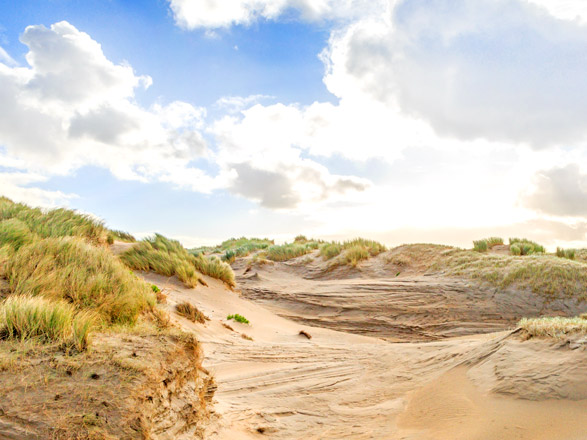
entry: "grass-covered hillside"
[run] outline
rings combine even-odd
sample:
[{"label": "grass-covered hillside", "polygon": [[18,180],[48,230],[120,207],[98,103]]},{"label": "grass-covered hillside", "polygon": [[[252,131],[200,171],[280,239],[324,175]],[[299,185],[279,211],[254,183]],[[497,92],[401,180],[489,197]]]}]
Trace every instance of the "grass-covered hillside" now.
[{"label": "grass-covered hillside", "polygon": [[141,314],[153,312],[156,300],[151,287],[137,277],[116,257],[106,249],[112,234],[101,222],[89,216],[62,209],[45,211],[0,198],[0,275],[7,283],[6,299],[0,304],[0,335],[11,338],[33,338],[61,343],[79,348],[87,346],[90,333],[94,329],[104,329],[112,325],[134,326]]},{"label": "grass-covered hillside", "polygon": [[402,245],[392,250],[384,256],[389,263],[397,267],[399,271],[414,270],[424,273],[435,273],[443,276],[462,277],[488,284],[497,288],[504,289],[510,287],[525,289],[553,298],[573,297],[582,300],[587,300],[587,263],[579,259],[572,260],[541,252],[525,255],[517,255],[467,250],[447,246],[428,244]]},{"label": "grass-covered hillside", "polygon": [[130,248],[120,256],[123,262],[132,269],[146,271],[152,271],[165,276],[171,276],[175,275],[189,287],[194,287],[200,282],[205,284],[200,275],[202,274],[221,280],[231,287],[235,286],[234,274],[230,265],[222,261],[216,256],[207,256],[202,253],[189,253],[178,241],[169,239],[159,234],[143,240]]},{"label": "grass-covered hillside", "polygon": [[[196,340],[170,326],[168,313],[157,307],[156,290],[132,272],[128,266],[136,266],[144,254],[147,261],[157,262],[157,269],[182,275],[182,267],[177,261],[189,260],[191,274],[197,278],[197,271],[230,280],[231,271],[219,260],[195,259],[180,245],[159,236],[136,244],[125,257],[135,256],[134,260],[126,261],[113,254],[108,246],[116,240],[134,242],[134,236],[120,231],[111,231],[95,218],[64,209],[46,210],[31,207],[0,197],[0,373],[2,432],[14,439],[27,432],[27,438],[78,439],[149,439],[154,429],[165,433],[165,427],[158,426],[153,405],[169,406],[168,395],[159,391],[162,379],[173,382],[177,390],[191,389],[195,394],[187,404],[200,401],[210,382],[200,370],[201,356]],[[186,432],[192,432],[199,419],[194,414],[182,421]]]}]

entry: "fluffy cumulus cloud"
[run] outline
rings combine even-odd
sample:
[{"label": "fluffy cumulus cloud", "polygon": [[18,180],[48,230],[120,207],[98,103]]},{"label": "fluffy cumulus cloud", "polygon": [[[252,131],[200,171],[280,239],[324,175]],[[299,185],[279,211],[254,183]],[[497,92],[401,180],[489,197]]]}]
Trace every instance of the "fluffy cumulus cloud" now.
[{"label": "fluffy cumulus cloud", "polygon": [[396,5],[388,16],[362,20],[332,36],[327,57],[331,66],[326,82],[333,92],[341,96],[349,86],[360,87],[378,101],[399,106],[404,113],[413,115],[431,124],[440,135],[467,139],[484,138],[489,140],[529,144],[537,148],[568,142],[585,141],[587,130],[583,122],[587,116],[587,87],[584,80],[587,61],[582,55],[587,49],[587,27],[576,22],[557,19],[541,7],[522,0],[403,0]]},{"label": "fluffy cumulus cloud", "polygon": [[259,19],[275,19],[284,14],[291,12],[298,14],[302,20],[314,21],[324,19],[336,19],[349,18],[363,14],[378,7],[383,0],[168,0],[176,21],[182,27],[189,29],[202,28],[220,28],[235,25],[247,25]]},{"label": "fluffy cumulus cloud", "polygon": [[[105,57],[98,43],[66,22],[59,22],[48,28],[41,26],[28,26],[20,40],[30,48],[26,56],[29,67],[0,65],[0,145],[4,147],[6,157],[21,159],[29,170],[51,174],[66,173],[83,165],[90,164],[109,168],[118,178],[148,180],[157,175],[173,180],[173,167],[185,168],[186,160],[206,155],[206,145],[199,131],[205,111],[182,102],[174,102],[165,106],[155,105],[148,109],[140,107],[134,100],[135,89],[150,86],[150,77],[136,75],[131,67],[125,64],[114,64]],[[214,188],[214,181],[197,169],[190,169],[191,181],[175,181],[182,185],[198,184],[205,188]]]},{"label": "fluffy cumulus cloud", "polygon": [[577,164],[570,164],[563,167],[559,167],[539,172],[535,177],[534,188],[530,193],[523,196],[523,203],[530,208],[551,215],[562,217],[587,217],[587,173],[583,172]]},{"label": "fluffy cumulus cloud", "polygon": [[[127,63],[116,64],[106,58],[99,44],[88,35],[65,21],[48,27],[28,26],[20,40],[30,48],[26,56],[28,67],[21,67],[0,62],[0,146],[3,150],[2,164],[6,167],[10,159],[13,169],[25,169],[38,175],[66,174],[84,165],[92,165],[107,168],[118,178],[145,181],[160,181],[204,193],[219,189],[226,189],[272,208],[290,208],[326,199],[350,191],[361,191],[368,185],[363,180],[330,175],[327,169],[300,157],[300,152],[286,145],[272,154],[281,160],[267,160],[248,167],[253,157],[252,150],[245,154],[234,154],[228,144],[211,150],[204,139],[206,110],[184,102],[173,102],[166,105],[154,104],[148,108],[138,105],[135,99],[136,90],[151,85],[151,77],[137,75]],[[232,109],[229,114],[263,96],[246,99],[226,99],[219,104]],[[197,160],[206,161],[219,171],[213,175],[201,168],[189,165]],[[47,194],[48,200],[56,200],[63,195]],[[10,186],[12,194],[18,196],[15,183]],[[299,178],[305,178],[304,185],[295,181]],[[11,174],[10,181],[17,182]]]}]

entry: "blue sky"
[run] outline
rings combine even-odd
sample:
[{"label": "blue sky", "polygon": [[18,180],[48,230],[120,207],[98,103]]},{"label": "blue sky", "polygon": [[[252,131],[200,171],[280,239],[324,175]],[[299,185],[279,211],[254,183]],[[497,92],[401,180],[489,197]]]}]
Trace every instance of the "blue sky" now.
[{"label": "blue sky", "polygon": [[142,235],[158,231],[180,239],[188,246],[218,241],[236,235],[271,236],[283,241],[300,233],[331,239],[363,235],[394,244],[410,241],[434,241],[466,246],[471,240],[498,230],[511,235],[522,233],[552,245],[587,245],[587,188],[587,90],[585,57],[577,56],[587,51],[587,8],[576,0],[397,0],[251,1],[156,0],[136,2],[107,0],[0,1],[0,190],[8,197],[35,205],[69,207],[98,215],[111,226]]}]

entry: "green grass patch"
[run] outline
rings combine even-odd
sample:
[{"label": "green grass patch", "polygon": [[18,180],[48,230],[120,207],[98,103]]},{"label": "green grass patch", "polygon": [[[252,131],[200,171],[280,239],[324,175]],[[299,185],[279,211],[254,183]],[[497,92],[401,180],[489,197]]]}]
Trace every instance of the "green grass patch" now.
[{"label": "green grass patch", "polygon": [[234,274],[229,265],[214,257],[207,257],[202,254],[194,255],[188,252],[178,241],[169,239],[159,234],[155,234],[155,236],[145,239],[119,256],[125,264],[134,270],[152,271],[165,276],[176,276],[189,287],[195,287],[200,279],[197,272],[222,280],[232,287],[235,283]]},{"label": "green grass patch", "polygon": [[131,234],[127,232],[118,230],[110,230],[110,234],[112,238],[111,242],[115,240],[129,243],[133,243],[136,242],[136,238]]},{"label": "green grass patch", "polygon": [[331,243],[324,243],[320,248],[320,253],[322,257],[326,260],[329,260],[339,255],[342,251],[342,245],[339,243],[333,242]]},{"label": "green grass patch", "polygon": [[241,323],[248,324],[250,323],[248,319],[247,319],[243,316],[239,314],[232,314],[227,316],[227,320],[234,320]]},{"label": "green grass patch", "polygon": [[[544,254],[546,249],[541,245],[537,243],[527,239],[523,238],[510,238],[509,241],[510,246],[510,250],[513,255],[519,255]],[[512,246],[519,248],[519,254],[516,248],[515,254],[512,250]]]},{"label": "green grass patch", "polygon": [[155,305],[155,295],[146,283],[135,276],[114,256],[105,248],[92,246],[81,238],[71,237],[63,238],[46,238],[21,247],[10,257],[5,268],[5,274],[13,293],[20,295],[31,294],[35,296],[39,295],[56,300],[65,300],[78,308],[95,311],[106,323],[134,324],[140,313]]},{"label": "green grass patch", "polygon": [[556,252],[556,256],[560,258],[564,258],[572,260],[574,260],[576,255],[576,250],[574,249],[566,249],[558,247],[557,246]]},{"label": "green grass patch", "polygon": [[0,304],[0,337],[5,338],[25,340],[34,338],[39,339],[43,342],[59,342],[75,348],[80,351],[85,350],[88,346],[90,333],[94,326],[94,317],[88,312],[77,312],[73,305],[62,300],[55,300],[27,295],[12,295]]},{"label": "green grass patch", "polygon": [[16,203],[4,197],[0,197],[0,220],[17,219],[26,225],[32,233],[41,238],[60,237],[75,236],[82,237],[95,244],[102,245],[107,244],[110,233],[100,220],[85,214],[79,214],[74,211],[61,208],[50,210],[43,210],[39,208],[32,208],[24,204]]},{"label": "green grass patch", "polygon": [[487,252],[488,248],[489,248],[488,244],[486,240],[476,240],[478,241],[473,241],[473,250],[477,252]]},{"label": "green grass patch", "polygon": [[299,244],[291,243],[293,244],[274,245],[270,246],[267,250],[267,259],[274,261],[286,261],[306,254],[312,251],[313,249],[305,244]]}]

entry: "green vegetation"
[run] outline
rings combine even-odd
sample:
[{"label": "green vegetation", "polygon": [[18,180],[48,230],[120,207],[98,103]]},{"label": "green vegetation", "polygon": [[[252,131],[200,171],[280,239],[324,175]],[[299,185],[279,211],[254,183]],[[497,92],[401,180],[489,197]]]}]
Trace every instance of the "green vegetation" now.
[{"label": "green vegetation", "polygon": [[291,244],[276,245],[270,246],[267,250],[267,259],[274,261],[286,261],[306,254],[312,251],[314,249],[306,244],[299,244],[293,243]]},{"label": "green vegetation", "polygon": [[203,323],[210,318],[207,317],[194,306],[188,302],[183,302],[176,305],[175,308],[177,313],[185,317],[193,322]]},{"label": "green vegetation", "polygon": [[0,306],[0,338],[11,338],[23,340],[37,338],[44,342],[59,342],[82,351],[88,347],[89,335],[94,325],[94,317],[88,312],[76,312],[74,306],[64,301],[53,301],[48,299],[26,295],[10,295]]},{"label": "green vegetation", "polygon": [[557,246],[556,252],[556,256],[560,258],[564,258],[568,259],[573,260],[575,259],[576,251],[575,249],[565,249],[558,247]]},{"label": "green vegetation", "polygon": [[[26,205],[14,202],[4,197],[0,197],[0,221],[11,219],[19,220],[22,224],[18,226],[21,234],[23,230],[22,223],[26,226],[32,235],[32,239],[42,238],[76,236],[81,237],[97,245],[103,245],[107,243],[110,232],[105,227],[102,222],[88,215],[80,214],[70,210],[65,209],[43,210],[39,208],[32,208]],[[4,234],[0,240],[9,240]],[[7,227],[14,231],[15,225]],[[0,246],[6,243],[6,241],[0,241]]]},{"label": "green vegetation", "polygon": [[496,246],[503,245],[504,245],[504,241],[503,238],[497,237],[490,237],[486,239],[485,240],[489,248],[492,248]]},{"label": "green vegetation", "polygon": [[488,244],[486,240],[479,240],[477,241],[473,241],[474,247],[474,251],[481,252],[486,252],[488,249]]},{"label": "green vegetation", "polygon": [[155,236],[144,240],[126,251],[120,256],[123,262],[132,269],[146,271],[153,271],[165,276],[176,276],[189,287],[195,287],[200,279],[197,272],[222,280],[231,286],[235,286],[234,274],[229,265],[215,258],[209,258],[201,254],[196,256],[188,252],[178,241],[169,239],[159,234],[155,234]]},{"label": "green vegetation", "polygon": [[381,253],[386,251],[386,247],[382,244],[378,242],[371,240],[361,238],[357,238],[352,240],[344,242],[342,246],[343,250],[351,249],[359,246],[363,248],[368,252],[370,256],[376,256]]},{"label": "green vegetation", "polygon": [[473,241],[474,246],[473,249],[478,252],[485,252],[489,249],[491,249],[496,246],[504,244],[504,240],[499,237],[491,237],[481,240]]},{"label": "green vegetation", "polygon": [[22,340],[32,338],[44,341],[55,341],[82,350],[86,348],[91,330],[134,325],[142,314],[150,315],[155,312],[155,292],[125,267],[120,260],[109,252],[105,245],[115,234],[104,227],[102,223],[92,217],[64,209],[44,210],[13,202],[0,196],[0,278],[6,279],[8,296],[0,305],[0,332],[5,337]]},{"label": "green vegetation", "polygon": [[207,257],[203,255],[194,258],[194,263],[197,270],[204,274],[222,281],[231,287],[237,286],[236,285],[234,273],[230,265],[222,261],[215,256]]},{"label": "green vegetation", "polygon": [[368,250],[366,247],[359,245],[355,245],[347,248],[343,256],[343,262],[348,265],[352,267],[356,267],[359,262],[363,260],[367,260],[370,255]]},{"label": "green vegetation", "polygon": [[537,243],[524,238],[510,238],[509,241],[510,247],[510,251],[512,245],[516,245],[520,250],[520,254],[514,254],[512,251],[512,254],[517,255],[528,255],[540,253],[541,254],[545,253],[545,248],[541,245]]},{"label": "green vegetation", "polygon": [[332,242],[330,243],[324,243],[320,248],[320,253],[322,257],[326,260],[329,260],[339,255],[342,251],[342,246],[340,243]]},{"label": "green vegetation", "polygon": [[42,239],[21,247],[12,255],[5,267],[5,275],[13,293],[20,295],[30,294],[39,295],[56,300],[66,300],[80,309],[94,310],[105,322],[112,323],[133,324],[140,313],[155,305],[155,297],[148,285],[127,270],[121,262],[106,249],[93,246],[81,239],[74,237]]},{"label": "green vegetation", "polygon": [[136,242],[136,240],[134,236],[127,232],[118,230],[110,230],[111,241],[117,240],[118,241],[128,242],[133,243],[131,242]]},{"label": "green vegetation", "polygon": [[587,335],[587,319],[580,317],[571,318],[553,317],[542,317],[540,318],[524,318],[517,324],[531,337],[549,337],[558,339],[562,339],[571,334]]},{"label": "green vegetation", "polygon": [[526,287],[535,292],[550,297],[573,297],[583,300],[587,300],[587,265],[576,261],[563,260],[554,256],[537,254],[523,257],[493,254],[485,254],[452,248],[437,248],[433,254],[428,258],[427,269],[435,271],[443,271],[446,275],[461,276],[481,281],[502,289],[512,286]]},{"label": "green vegetation", "polygon": [[249,320],[247,319],[243,316],[239,314],[232,314],[227,316],[227,320],[234,320],[241,323],[248,324],[249,324]]},{"label": "green vegetation", "polygon": [[160,293],[161,291],[155,284],[151,284],[151,288],[154,293]]}]

